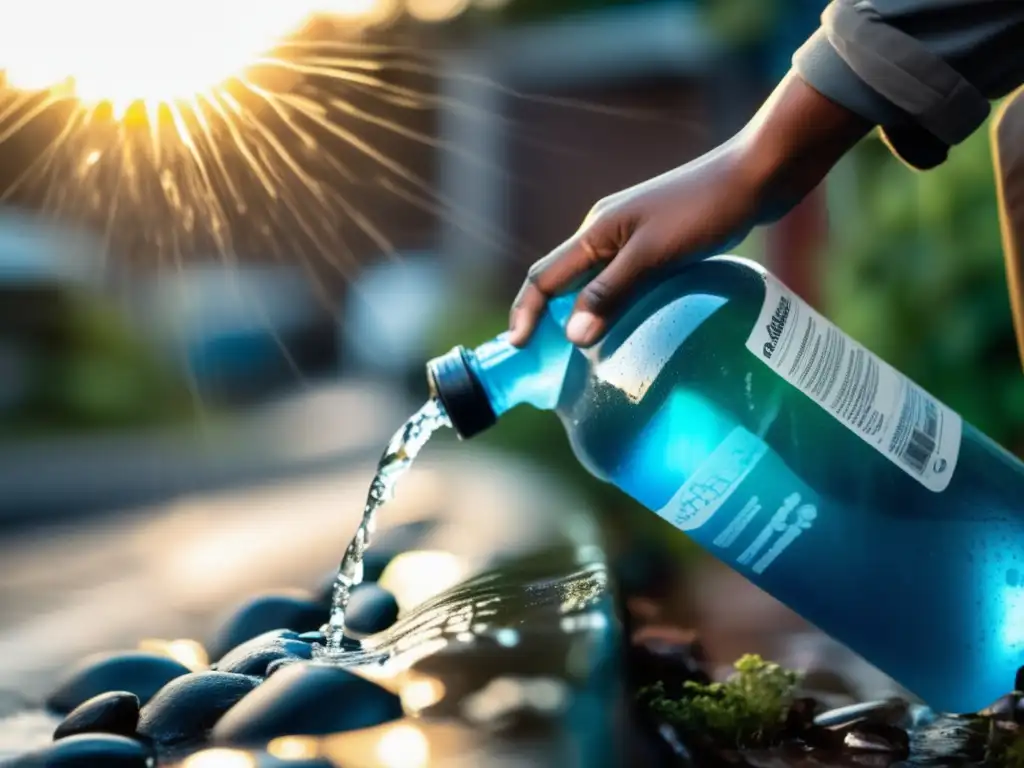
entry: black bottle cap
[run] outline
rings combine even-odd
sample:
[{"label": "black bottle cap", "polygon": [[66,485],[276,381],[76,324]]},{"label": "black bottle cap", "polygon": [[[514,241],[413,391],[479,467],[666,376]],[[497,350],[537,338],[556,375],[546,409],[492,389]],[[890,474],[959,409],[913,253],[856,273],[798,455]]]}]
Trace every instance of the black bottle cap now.
[{"label": "black bottle cap", "polygon": [[467,439],[493,426],[497,419],[484,387],[469,365],[467,350],[461,346],[427,363],[427,373],[432,395],[439,398],[446,411],[454,429],[460,438]]}]

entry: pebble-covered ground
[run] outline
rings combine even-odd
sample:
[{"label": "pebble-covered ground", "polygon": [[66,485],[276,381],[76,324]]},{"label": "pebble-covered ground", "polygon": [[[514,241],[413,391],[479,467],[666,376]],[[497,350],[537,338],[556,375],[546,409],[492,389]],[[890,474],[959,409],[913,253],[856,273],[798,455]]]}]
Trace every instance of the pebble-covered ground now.
[{"label": "pebble-covered ground", "polygon": [[[918,764],[1010,764],[1006,755],[1024,713],[1017,694],[1009,694],[983,713],[963,717],[939,716],[921,705],[897,697],[828,710],[788,672],[770,663],[748,660],[737,667],[744,692],[724,729],[714,704],[698,710],[676,705],[694,690],[712,691],[701,642],[684,628],[637,623],[599,548],[564,545],[525,556],[477,576],[404,613],[387,587],[389,566],[403,553],[378,549],[349,607],[353,654],[347,668],[312,659],[330,600],[330,578],[318,590],[257,594],[242,603],[207,644],[185,639],[85,657],[66,669],[41,703],[4,699],[0,722],[0,749],[7,750],[9,768],[50,767],[140,768],[159,764],[185,768],[291,766],[378,766],[400,768],[440,765],[721,766],[887,766],[909,761]],[[656,686],[660,703],[652,704],[650,686]]]}]

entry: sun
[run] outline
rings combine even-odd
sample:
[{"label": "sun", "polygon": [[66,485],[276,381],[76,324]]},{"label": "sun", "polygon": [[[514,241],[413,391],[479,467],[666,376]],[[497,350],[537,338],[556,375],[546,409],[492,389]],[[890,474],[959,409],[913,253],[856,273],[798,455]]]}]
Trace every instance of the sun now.
[{"label": "sun", "polygon": [[110,103],[121,113],[130,104],[141,101],[149,105],[187,101],[238,75],[323,5],[330,12],[344,11],[347,5],[366,5],[366,0],[306,2],[299,0],[37,0],[6,4],[13,7],[0,12],[0,71],[5,72],[8,85],[20,90],[60,91],[88,105]]}]

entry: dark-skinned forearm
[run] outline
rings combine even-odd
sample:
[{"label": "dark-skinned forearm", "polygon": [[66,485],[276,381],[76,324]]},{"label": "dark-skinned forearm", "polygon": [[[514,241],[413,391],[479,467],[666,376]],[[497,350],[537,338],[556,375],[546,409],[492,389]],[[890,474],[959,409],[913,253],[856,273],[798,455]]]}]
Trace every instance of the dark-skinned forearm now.
[{"label": "dark-skinned forearm", "polygon": [[758,224],[770,223],[782,217],[815,188],[842,157],[874,127],[854,113],[821,95],[792,71],[780,84],[754,117],[734,140],[743,158],[742,167],[753,176],[752,182],[760,189],[762,202],[756,214]]}]

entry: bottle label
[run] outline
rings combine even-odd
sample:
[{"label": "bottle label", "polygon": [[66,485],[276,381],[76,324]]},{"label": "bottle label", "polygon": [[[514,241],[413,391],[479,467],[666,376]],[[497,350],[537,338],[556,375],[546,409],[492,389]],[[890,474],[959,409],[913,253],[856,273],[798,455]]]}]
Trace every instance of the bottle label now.
[{"label": "bottle label", "polygon": [[962,426],[961,417],[834,326],[771,275],[766,275],[765,299],[758,319],[747,341],[747,349],[783,378],[817,403],[830,414],[930,491],[939,492],[945,490],[952,478],[959,454]]},{"label": "bottle label", "polygon": [[737,425],[658,513],[662,518],[691,535],[724,560],[754,575],[762,575],[819,522],[819,499],[758,436]]},{"label": "bottle label", "polygon": [[768,446],[754,435],[741,427],[736,427],[685,482],[666,505],[657,511],[658,515],[682,531],[691,531],[702,527],[723,506],[761,459],[768,452]]}]

